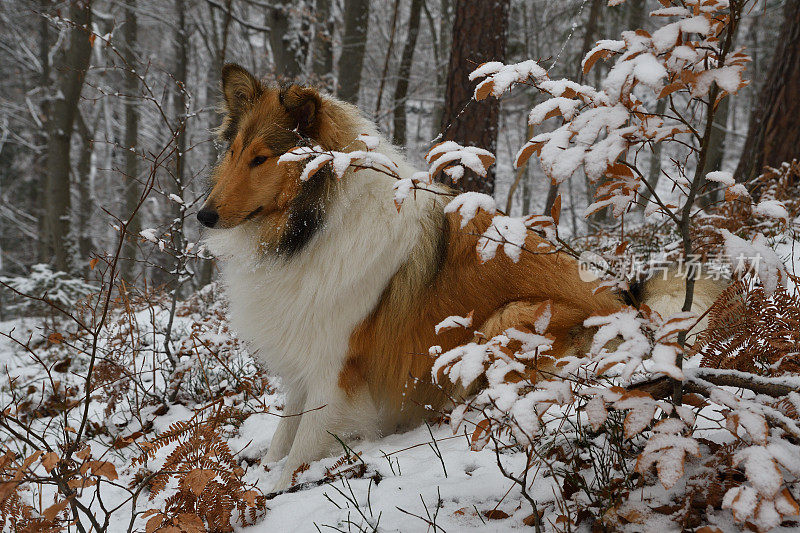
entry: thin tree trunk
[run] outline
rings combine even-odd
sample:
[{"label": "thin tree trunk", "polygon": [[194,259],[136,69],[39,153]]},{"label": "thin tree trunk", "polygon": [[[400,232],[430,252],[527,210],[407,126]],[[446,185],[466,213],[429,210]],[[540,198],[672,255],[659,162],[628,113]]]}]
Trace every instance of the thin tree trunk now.
[{"label": "thin tree trunk", "polygon": [[[708,149],[709,153],[703,173],[703,177],[710,172],[720,170],[722,166],[724,156],[727,125],[730,109],[731,95],[721,100],[714,118],[714,123]],[[719,200],[719,189],[712,189],[713,192],[708,192],[698,197],[698,203],[705,209]],[[708,182],[703,178],[704,183]]]},{"label": "thin tree trunk", "polygon": [[424,0],[412,0],[410,10],[407,40],[404,47],[398,74],[398,79],[393,98],[394,120],[393,143],[404,147],[407,141],[406,136],[407,123],[406,110],[406,99],[408,91],[411,70],[416,43],[419,32],[421,10]]},{"label": "thin tree trunk", "polygon": [[647,19],[646,0],[630,0],[628,3],[628,11],[627,30],[645,29],[644,27]]},{"label": "thin tree trunk", "polygon": [[73,25],[69,31],[69,43],[60,62],[61,67],[58,74],[57,97],[53,99],[47,124],[48,141],[47,152],[47,184],[46,188],[47,208],[46,220],[48,247],[55,268],[65,271],[69,271],[69,256],[71,233],[70,171],[71,167],[70,148],[80,96],[90,58],[91,2],[87,0],[73,0],[69,3],[68,16]]},{"label": "thin tree trunk", "polygon": [[[513,201],[514,195],[520,182],[522,182],[521,214],[525,215],[530,213],[531,191],[532,187],[529,160],[520,167],[516,169],[515,179],[509,191],[507,200],[506,211],[508,215],[512,214]],[[523,38],[521,43],[526,58],[532,56],[530,39],[528,29],[530,24],[527,5],[523,2],[520,6],[520,15],[522,20]],[[528,123],[528,114],[524,112],[523,117],[525,125],[525,139],[530,139],[533,135],[534,128]],[[531,96],[527,108],[530,109],[535,103],[535,96]]]},{"label": "thin tree trunk", "polygon": [[186,119],[186,93],[182,89],[186,86],[188,66],[188,34],[186,20],[185,0],[176,0],[176,10],[178,21],[178,31],[176,37],[176,49],[174,78],[177,85],[175,89],[174,114],[178,131],[177,140],[177,151],[175,157],[175,179],[177,186],[176,194],[181,194],[184,180],[184,156],[187,146],[186,129],[183,123]]},{"label": "thin tree trunk", "polygon": [[[479,65],[488,61],[505,61],[510,0],[486,1],[457,0],[452,35],[452,40],[442,125],[445,140],[453,140],[463,145],[475,145],[495,153],[496,149],[500,103],[494,98],[478,103],[472,102],[475,84],[469,82],[468,75]],[[484,179],[468,169],[458,183],[459,188],[466,191],[476,191],[488,194],[494,194],[494,174],[491,168]]]},{"label": "thin tree trunk", "polygon": [[274,63],[275,76],[280,80],[297,80],[303,72],[304,62],[308,52],[308,21],[306,16],[303,2],[298,3],[292,0],[280,0],[270,9],[269,24],[270,29],[269,37]]},{"label": "thin tree trunk", "polygon": [[[37,201],[37,196],[42,189],[42,185],[47,186],[46,179],[42,179],[47,175],[47,150],[37,154],[34,163],[36,173],[29,190],[31,205],[39,205],[38,222],[39,238],[37,254],[40,262],[50,261],[47,216],[48,210],[40,205],[40,200]],[[49,53],[50,43],[49,20],[44,16],[39,16],[39,47],[38,54],[41,67],[39,79],[39,86],[44,95],[48,94],[51,82],[50,77],[50,66]],[[44,97],[41,104],[41,113],[44,119],[45,123],[49,122],[50,110],[49,99]],[[47,142],[46,132],[39,129],[35,137],[37,146],[46,146]],[[50,0],[40,0],[39,8],[42,15],[47,14],[51,5]]]},{"label": "thin tree trunk", "polygon": [[394,4],[389,41],[384,58],[384,62],[379,85],[376,101],[376,107],[374,115],[376,119],[379,119],[380,115],[383,92],[388,74],[389,64],[393,51],[396,32],[398,12],[400,3],[400,0],[394,0]]},{"label": "thin tree trunk", "polygon": [[[451,32],[452,26],[449,22],[453,14],[453,0],[441,0],[440,4],[439,17],[438,48],[439,52],[436,58],[436,95],[442,94],[446,91],[447,75],[447,71],[444,67],[445,55],[451,48],[452,38]],[[433,132],[433,137],[437,134],[441,124],[444,112],[444,101],[437,98],[433,111],[433,117],[432,122],[433,126],[437,131]],[[431,33],[434,34],[435,30],[431,22]],[[426,5],[426,13],[428,13]],[[432,21],[432,17],[428,19]]]},{"label": "thin tree trunk", "polygon": [[339,61],[338,97],[343,100],[354,104],[358,103],[362,69],[366,46],[369,17],[369,0],[345,0],[344,9],[344,33],[342,39],[342,51]]},{"label": "thin tree trunk", "polygon": [[[125,46],[123,50],[123,56],[126,63],[125,80],[125,93],[129,96],[125,102],[125,125],[124,140],[125,154],[124,191],[125,210],[122,214],[122,218],[127,218],[136,208],[139,202],[140,190],[138,181],[139,173],[138,134],[139,127],[138,92],[138,78],[132,71],[136,66],[136,57],[138,25],[135,0],[128,0],[126,7],[126,15],[124,29]],[[125,258],[121,266],[121,277],[130,283],[134,276],[138,246],[138,240],[141,229],[141,216],[137,214],[130,222],[128,228],[128,238],[123,253]]]},{"label": "thin tree trunk", "polygon": [[[186,118],[186,108],[187,104],[186,93],[182,88],[186,86],[188,66],[188,34],[186,20],[185,0],[176,0],[176,9],[178,17],[178,32],[177,36],[174,78],[177,85],[175,89],[174,112],[175,126],[178,130],[176,139],[175,170],[174,178],[175,182],[175,194],[182,196],[184,190],[185,172],[184,157],[187,149]],[[176,218],[180,216],[181,205],[176,204]],[[179,230],[176,235],[180,243],[183,234]],[[182,245],[175,248],[178,253],[182,253]]]},{"label": "thin tree trunk", "polygon": [[313,61],[312,68],[316,81],[328,90],[331,90],[334,86],[332,78],[333,68],[333,46],[334,24],[333,18],[331,14],[331,0],[316,0],[315,15],[316,20],[313,47]]},{"label": "thin tree trunk", "polygon": [[[523,188],[523,214],[528,214],[525,197],[528,177],[528,166],[529,160],[515,170],[515,179],[510,188],[507,196],[506,211],[508,215],[512,214],[513,201],[514,195],[518,186],[521,181],[524,181]],[[529,139],[533,136],[534,128],[528,123],[526,130],[526,138]]]},{"label": "thin tree trunk", "polygon": [[776,42],[776,49],[757,106],[752,110],[743,152],[735,174],[738,182],[747,182],[757,177],[765,166],[778,166],[782,163],[798,157],[800,142],[800,100],[799,96],[800,92],[800,2],[793,0],[785,2],[783,14],[784,19],[779,37]]},{"label": "thin tree trunk", "polygon": [[[648,187],[644,188],[640,194],[640,201],[639,210],[644,211],[652,195],[651,190],[655,190],[659,182],[661,171],[662,143],[655,143],[652,152],[649,164],[647,179]],[[658,115],[662,115],[666,110],[667,99],[663,98],[657,101],[655,112]]]},{"label": "thin tree trunk", "polygon": [[531,205],[533,185],[532,180],[533,179],[531,174],[529,165],[526,164],[524,168],[524,174],[522,180],[522,215],[528,215],[531,211]]},{"label": "thin tree trunk", "polygon": [[93,139],[93,132],[86,123],[82,115],[78,113],[76,120],[77,131],[81,139],[81,148],[80,155],[77,165],[77,177],[76,182],[77,186],[79,207],[77,214],[78,227],[76,232],[78,239],[78,247],[81,261],[88,261],[93,245],[91,236],[89,234],[90,221],[93,210],[89,179],[92,171]]},{"label": "thin tree trunk", "polygon": [[[721,170],[724,156],[728,120],[732,96],[728,94],[718,105],[714,118],[708,149],[708,154],[702,174],[703,185],[701,185],[701,191],[705,191],[708,182],[704,178],[709,172]],[[720,191],[716,188],[712,188],[711,191],[707,191],[698,197],[698,203],[704,210],[719,200]],[[738,23],[734,28],[734,33],[732,38],[732,42],[736,42],[740,25]]]}]

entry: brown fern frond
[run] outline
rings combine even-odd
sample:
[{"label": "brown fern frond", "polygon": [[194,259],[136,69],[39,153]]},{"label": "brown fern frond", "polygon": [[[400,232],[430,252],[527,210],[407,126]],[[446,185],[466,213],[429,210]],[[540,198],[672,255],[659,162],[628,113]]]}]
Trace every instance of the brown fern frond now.
[{"label": "brown fern frond", "polygon": [[266,509],[266,499],[255,487],[245,484],[243,477],[245,473],[218,430],[220,417],[234,415],[221,409],[203,421],[187,421],[175,423],[145,446],[144,454],[136,460],[142,463],[168,445],[176,445],[167,456],[162,467],[150,481],[150,499],[167,489],[168,482],[172,479],[177,479],[177,490],[166,498],[163,513],[156,513],[152,519],[160,528],[174,526],[181,520],[189,520],[188,524],[195,524],[189,517],[196,517],[207,530],[213,532],[233,531],[231,523],[236,513],[243,524],[251,523]]},{"label": "brown fern frond", "polygon": [[716,368],[731,369],[763,375],[774,375],[788,373],[800,373],[800,297],[781,287],[769,298],[761,287],[749,287],[746,281],[738,280],[725,290],[709,312],[709,326],[699,340],[694,349],[702,355],[702,366]]}]

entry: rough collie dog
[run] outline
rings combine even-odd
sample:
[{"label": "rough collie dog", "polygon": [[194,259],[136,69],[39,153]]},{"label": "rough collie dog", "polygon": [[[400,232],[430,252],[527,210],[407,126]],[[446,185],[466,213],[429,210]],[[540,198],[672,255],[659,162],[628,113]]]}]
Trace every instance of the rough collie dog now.
[{"label": "rough collie dog", "polygon": [[[436,335],[433,327],[448,316],[473,314],[473,324],[487,339],[512,327],[532,327],[537,303],[550,300],[552,315],[547,332],[556,339],[551,354],[557,357],[582,348],[591,336],[581,325],[589,315],[614,311],[624,303],[611,292],[594,294],[595,284],[580,280],[577,261],[567,255],[523,253],[517,263],[502,255],[482,264],[475,251],[477,240],[490,224],[491,216],[482,211],[462,229],[460,215],[443,212],[449,198],[420,190],[397,210],[392,199],[395,179],[372,169],[349,170],[341,180],[324,168],[307,181],[300,181],[303,162],[278,163],[278,157],[297,145],[313,143],[337,152],[364,148],[356,138],[361,132],[377,136],[376,128],[353,106],[303,86],[267,87],[239,65],[227,64],[222,71],[225,118],[219,134],[229,147],[213,173],[213,189],[197,217],[208,229],[207,246],[221,261],[222,275],[228,291],[232,324],[268,370],[280,376],[287,393],[284,413],[263,462],[268,464],[287,457],[275,489],[287,488],[297,467],[334,451],[335,435],[373,437],[421,420],[427,409],[445,406],[449,394],[459,393],[452,387],[431,385],[431,345],[447,350],[473,340],[472,329],[452,329]],[[404,178],[415,172],[396,149],[383,140],[377,150],[394,160]],[[526,247],[534,250],[541,239],[530,233]],[[697,296],[698,305],[707,305],[709,297]]]}]

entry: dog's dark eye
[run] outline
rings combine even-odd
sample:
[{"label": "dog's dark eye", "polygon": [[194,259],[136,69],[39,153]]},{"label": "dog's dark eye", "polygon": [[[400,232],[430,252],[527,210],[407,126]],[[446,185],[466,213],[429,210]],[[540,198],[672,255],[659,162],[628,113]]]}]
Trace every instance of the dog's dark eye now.
[{"label": "dog's dark eye", "polygon": [[265,156],[258,156],[254,158],[253,158],[249,164],[250,168],[255,167],[260,165],[264,163],[268,158]]}]

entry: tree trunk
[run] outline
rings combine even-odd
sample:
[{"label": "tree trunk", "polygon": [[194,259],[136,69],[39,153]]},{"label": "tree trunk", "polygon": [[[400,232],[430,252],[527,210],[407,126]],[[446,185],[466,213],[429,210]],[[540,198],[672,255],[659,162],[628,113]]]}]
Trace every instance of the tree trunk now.
[{"label": "tree trunk", "polygon": [[424,0],[412,0],[410,11],[407,40],[403,50],[398,75],[398,79],[393,98],[394,120],[393,143],[403,147],[407,142],[406,135],[407,124],[406,113],[406,99],[408,91],[411,68],[417,39],[419,32],[421,9]]},{"label": "tree trunk", "polygon": [[760,174],[764,166],[771,166],[775,167],[800,155],[800,97],[800,15],[800,2],[794,0],[785,2],[783,23],[763,89],[757,106],[752,110],[743,152],[736,171],[736,179],[740,182],[750,181]]},{"label": "tree trunk", "polygon": [[394,0],[393,14],[391,22],[389,39],[384,58],[384,62],[380,78],[379,86],[376,99],[376,107],[374,115],[376,121],[380,121],[382,98],[388,72],[390,60],[393,54],[394,42],[396,33],[398,13],[400,4],[400,0]]},{"label": "tree trunk", "polygon": [[330,90],[334,87],[332,78],[333,68],[333,46],[334,22],[331,12],[331,0],[317,0],[315,8],[315,27],[313,47],[313,58],[312,69],[316,82],[321,84],[325,89]]},{"label": "tree trunk", "polygon": [[[457,0],[452,35],[452,41],[442,122],[444,140],[453,140],[463,145],[475,145],[495,153],[496,149],[500,103],[497,99],[491,98],[479,103],[470,103],[473,97],[475,83],[469,82],[468,75],[481,64],[488,61],[504,61],[505,57],[510,0],[485,1]],[[466,191],[476,191],[492,195],[494,191],[494,174],[491,168],[484,179],[468,169],[459,182],[459,188]]]},{"label": "tree trunk", "polygon": [[[36,200],[44,185],[46,191],[47,183],[46,179],[47,171],[47,150],[37,153],[34,162],[35,176],[32,181],[29,190],[31,204],[38,207],[37,211],[39,238],[37,254],[39,262],[49,262],[51,258],[48,235],[49,227],[47,221],[48,210],[41,205],[41,199]],[[45,14],[49,14],[50,0],[40,0],[39,33],[39,47],[38,54],[41,67],[39,79],[39,86],[44,94],[47,94],[51,83],[50,76],[50,63],[49,56],[50,42],[49,21]],[[49,122],[50,110],[49,99],[44,97],[41,104],[41,114],[45,122]],[[39,128],[34,138],[37,146],[46,146],[47,142],[46,132]]]},{"label": "tree trunk", "polygon": [[342,39],[342,51],[339,61],[338,97],[343,100],[354,104],[358,103],[361,75],[366,46],[369,16],[369,0],[345,0],[344,9],[344,33]]},{"label": "tree trunk", "polygon": [[[437,96],[442,94],[446,91],[447,75],[447,71],[444,67],[444,61],[449,60],[446,55],[450,49],[452,44],[451,33],[452,25],[447,23],[451,20],[453,13],[453,0],[441,0],[439,12],[438,50],[436,60],[436,92]],[[437,97],[433,112],[432,122],[434,131],[431,136],[434,137],[439,133],[442,122],[444,111],[444,101]],[[423,4],[431,26],[431,33],[434,34],[433,19],[428,10],[426,4]]]},{"label": "tree trunk", "polygon": [[[175,0],[177,19],[174,80],[175,81],[174,108],[173,113],[176,132],[176,151],[174,157],[174,193],[183,199],[185,189],[185,178],[184,160],[188,142],[186,130],[187,110],[187,95],[185,90],[188,70],[188,44],[190,36],[187,28],[185,0]],[[173,268],[174,277],[172,281],[173,298],[177,297],[182,285],[181,274],[185,262],[184,251],[184,231],[183,222],[184,214],[183,205],[176,202],[174,206],[172,234],[172,245],[175,255],[175,263]]]},{"label": "tree trunk", "polygon": [[70,146],[81,92],[90,58],[91,2],[87,0],[73,0],[69,3],[68,16],[72,24],[69,30],[69,43],[61,58],[57,85],[57,96],[52,100],[46,128],[48,136],[47,151],[46,221],[48,250],[52,257],[52,263],[57,270],[69,271],[70,229],[71,208],[70,195]]},{"label": "tree trunk", "polygon": [[[661,171],[661,156],[663,143],[654,143],[654,147],[650,160],[648,174],[646,178],[649,188],[644,188],[640,195],[640,202],[639,209],[644,212],[652,195],[651,190],[655,190],[659,182]],[[663,98],[657,101],[655,112],[656,115],[663,115],[666,109],[667,98]]]},{"label": "tree trunk", "polygon": [[[728,119],[730,111],[730,104],[732,96],[728,94],[718,105],[717,110],[713,118],[713,123],[710,140],[708,146],[708,153],[702,175],[703,183],[700,190],[705,192],[698,197],[698,203],[704,210],[719,201],[720,192],[719,187],[709,187],[705,177],[709,172],[721,170],[724,156]],[[734,26],[733,42],[736,42],[740,25],[738,24]]]},{"label": "tree trunk", "polygon": [[[133,213],[139,201],[140,189],[138,181],[139,173],[139,155],[136,150],[138,146],[139,113],[138,106],[138,78],[132,71],[136,66],[137,33],[138,29],[135,0],[128,0],[126,7],[126,14],[124,30],[125,45],[123,51],[123,56],[126,63],[125,78],[125,93],[129,96],[125,102],[125,127],[124,136],[125,158],[125,172],[123,177],[125,185],[124,197],[125,201],[125,209],[121,216],[124,220]],[[139,233],[141,229],[141,219],[138,214],[129,222],[127,239],[123,254],[125,259],[122,263],[121,277],[127,281],[132,281],[135,272]]]},{"label": "tree trunk", "polygon": [[[725,147],[727,125],[730,109],[731,96],[727,96],[719,104],[717,111],[714,116],[714,123],[708,148],[708,154],[702,176],[706,176],[709,172],[720,170],[723,162]],[[704,210],[718,201],[720,192],[717,187],[703,193],[698,199],[698,203]],[[707,183],[704,177],[704,183]]]},{"label": "tree trunk", "polygon": [[298,5],[292,0],[280,0],[271,8],[269,20],[270,24],[269,40],[274,62],[274,70],[276,77],[280,80],[294,81],[300,77],[304,70],[304,63],[308,50],[308,22],[303,4]]},{"label": "tree trunk", "polygon": [[176,83],[174,105],[174,112],[175,126],[178,130],[176,139],[175,168],[174,178],[175,182],[175,194],[183,195],[184,183],[184,157],[187,148],[186,121],[187,116],[186,111],[187,100],[184,88],[187,82],[188,60],[188,41],[189,37],[186,22],[185,0],[176,0],[176,10],[178,19],[176,41],[174,79]]},{"label": "tree trunk", "polygon": [[627,7],[628,11],[627,30],[645,29],[644,27],[646,23],[647,17],[646,0],[630,0]]},{"label": "tree trunk", "polygon": [[93,208],[90,187],[90,176],[92,172],[93,138],[93,132],[79,112],[76,118],[76,128],[81,139],[80,156],[76,167],[77,175],[76,179],[79,207],[77,214],[77,221],[78,227],[76,232],[78,240],[78,248],[81,261],[88,261],[93,245],[89,230]]}]

